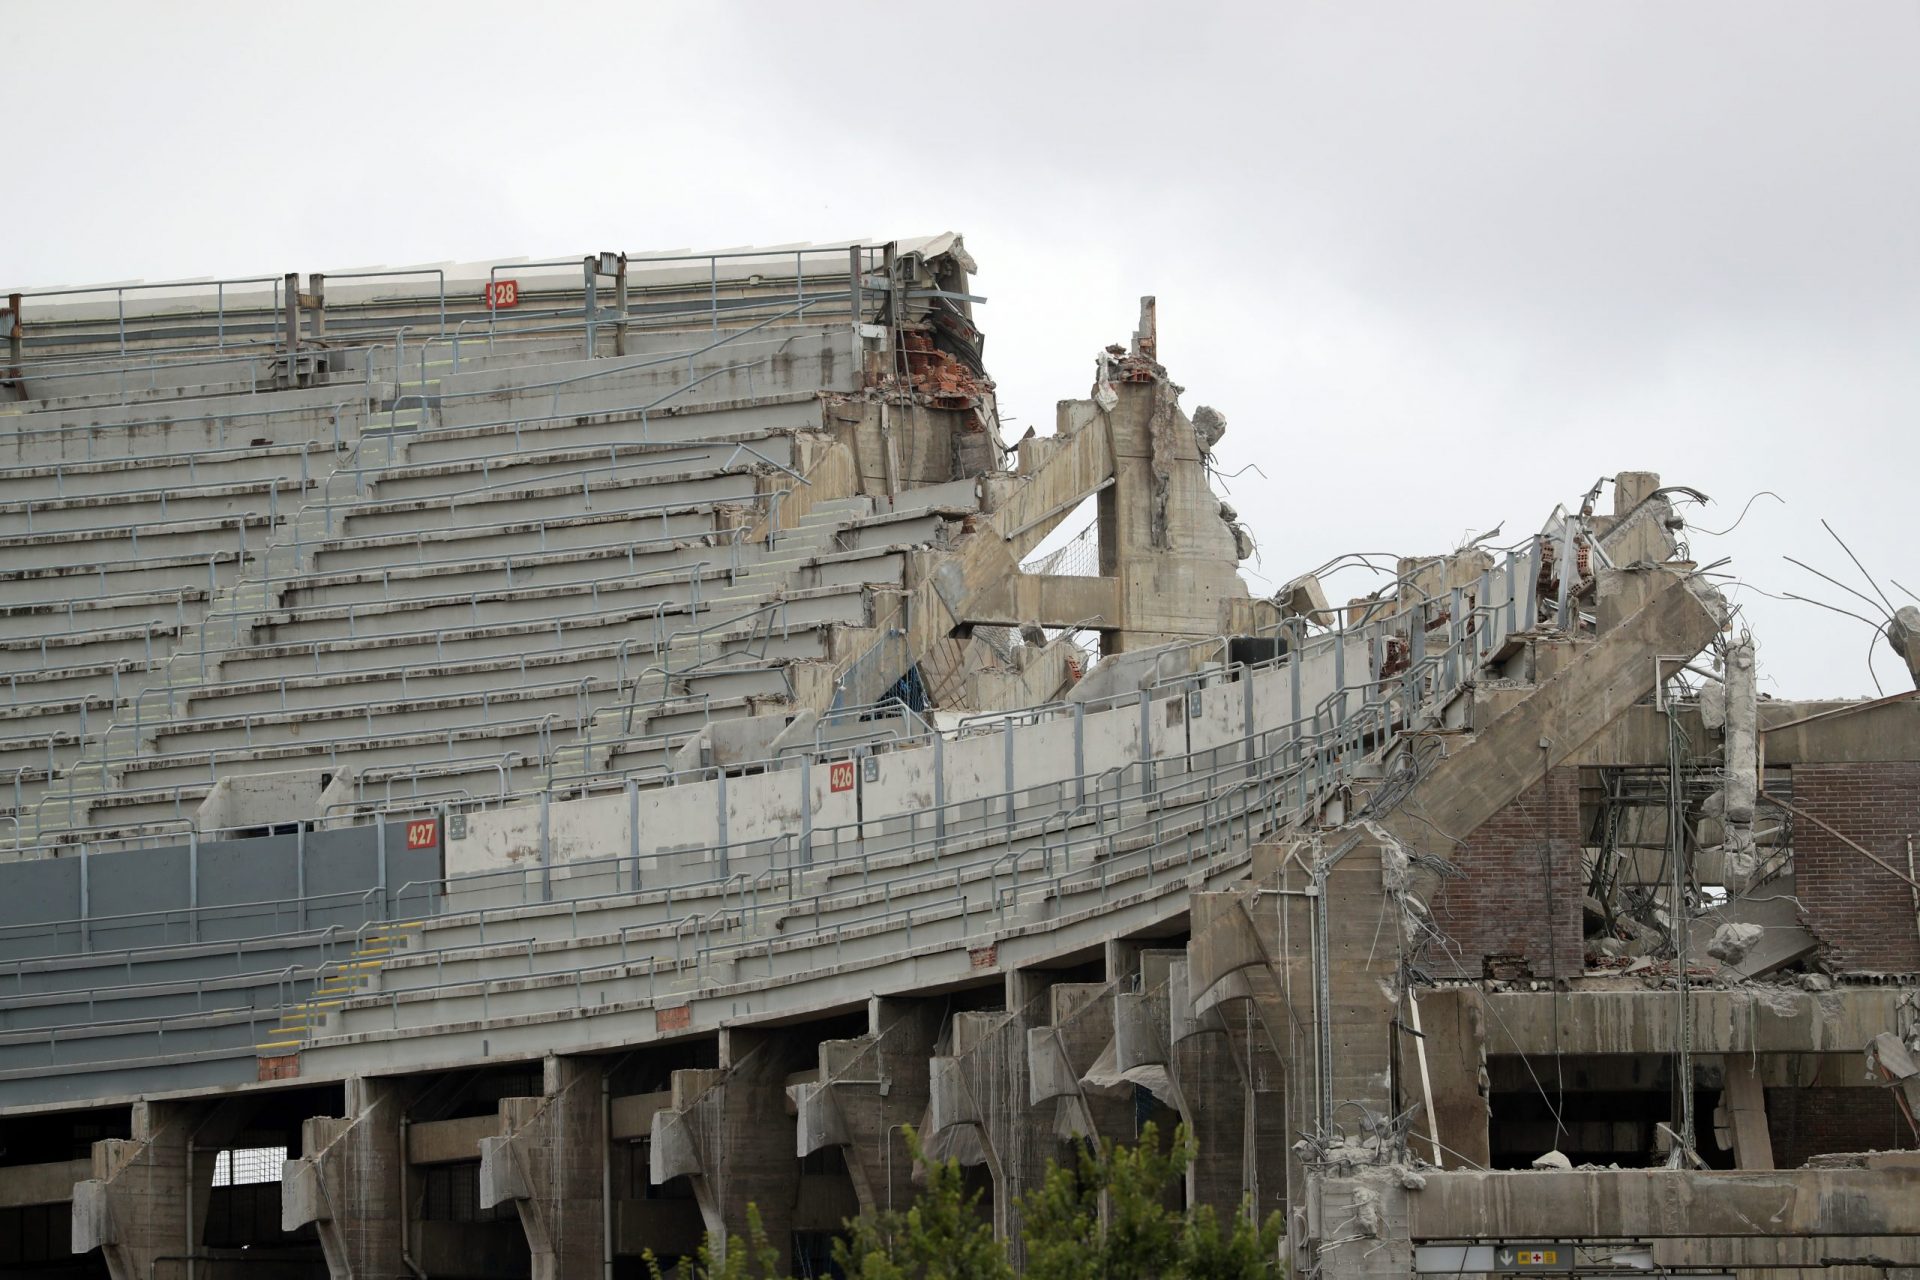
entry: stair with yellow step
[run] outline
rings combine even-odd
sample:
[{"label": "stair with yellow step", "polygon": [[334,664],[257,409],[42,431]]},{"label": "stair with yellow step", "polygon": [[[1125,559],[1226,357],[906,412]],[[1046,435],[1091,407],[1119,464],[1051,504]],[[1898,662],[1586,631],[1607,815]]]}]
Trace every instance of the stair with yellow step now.
[{"label": "stair with yellow step", "polygon": [[382,967],[390,956],[417,935],[425,921],[394,922],[363,935],[348,959],[324,963],[316,972],[323,976],[304,1000],[284,1007],[278,1024],[268,1034],[268,1040],[255,1046],[263,1056],[278,1056],[298,1051],[324,1021],[328,1010],[336,1007],[368,984],[372,972]]}]

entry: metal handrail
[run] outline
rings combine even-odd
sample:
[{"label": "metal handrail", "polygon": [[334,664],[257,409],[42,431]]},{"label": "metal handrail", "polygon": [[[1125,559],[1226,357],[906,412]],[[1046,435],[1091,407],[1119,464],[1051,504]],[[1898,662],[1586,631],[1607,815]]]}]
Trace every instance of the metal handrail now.
[{"label": "metal handrail", "polygon": [[[872,921],[932,913],[958,905],[963,921],[971,914],[971,905],[963,892],[957,892],[950,897],[902,907],[888,905],[880,911],[826,923],[821,922],[822,905],[830,895],[820,894],[811,899],[814,927],[788,931],[785,922],[808,915],[806,899],[796,903],[778,927],[778,941],[792,948],[827,933],[837,935],[847,928]],[[461,987],[478,987],[482,990],[503,979],[484,976],[449,988],[437,977],[444,972],[444,956],[461,952],[472,955],[472,946],[529,945],[529,962],[534,938],[492,942],[485,939],[485,912],[456,912],[460,917],[471,917],[481,933],[481,942],[461,947],[439,948],[419,955],[436,957],[436,981],[410,986],[393,986],[383,983],[378,999],[394,1000],[409,993],[432,991],[439,995],[459,995]],[[626,936],[633,932],[661,930],[675,923],[676,939],[685,935],[688,923],[697,922],[696,936],[704,936],[714,922],[726,916],[725,888],[743,875],[737,872],[721,886],[722,903],[703,915],[694,912],[675,921],[665,920],[622,926],[612,934],[590,935],[595,939],[616,938],[622,950],[621,968],[632,965],[626,951]],[[1203,819],[1187,830],[1186,862],[1191,865],[1202,851],[1193,841],[1194,831],[1206,833],[1204,848],[1209,851],[1217,844],[1210,833],[1221,825],[1204,816],[1207,809],[1223,809],[1229,797],[1247,792],[1253,785],[1243,780],[1219,795],[1211,795],[1202,803]],[[1103,891],[1116,863],[1136,858],[1145,863],[1144,871],[1151,883],[1155,858],[1161,851],[1158,841],[1146,840],[1136,849],[1098,864]],[[727,950],[751,955],[764,941],[744,936],[737,943],[705,943],[696,954],[696,976],[704,976],[707,957]],[[586,964],[541,972],[538,977],[563,979],[617,967],[600,961]],[[951,867],[925,881],[926,887],[935,889],[952,882],[956,872]],[[758,905],[744,902],[732,915],[743,922],[757,916]],[[1060,873],[1045,883],[1057,887],[1064,885],[1069,875],[1095,870],[1090,866]],[[1142,821],[1127,830],[1158,833],[1165,829],[1156,823]],[[577,916],[580,903],[595,899],[571,899],[567,905],[576,922],[573,934],[578,941]],[[675,970],[686,968],[682,949],[676,944]],[[1251,847],[1252,829],[1249,825],[1241,841]],[[963,876],[969,866],[977,870],[982,863],[978,861],[962,867],[957,874]],[[1271,812],[1262,830],[1277,820],[1277,812]],[[771,946],[776,937],[767,935],[764,945]],[[603,897],[620,898],[632,895],[617,893]],[[650,956],[649,963],[656,966],[660,959]],[[1242,813],[1251,815],[1252,809],[1243,805]],[[892,881],[882,881],[890,894]],[[1231,842],[1231,830],[1225,830],[1225,838]],[[526,908],[500,908],[488,910],[522,910]]]},{"label": "metal handrail", "polygon": [[[1203,776],[1208,794],[1202,805],[1203,813],[1198,829],[1206,833],[1206,848],[1211,849],[1214,844],[1212,833],[1215,824],[1206,814],[1205,810],[1212,808],[1225,812],[1228,807],[1228,797],[1246,794],[1252,784],[1243,777],[1236,777],[1226,792],[1218,795],[1214,794],[1212,788],[1212,780],[1231,772],[1238,773],[1243,767],[1243,762],[1234,760]],[[765,877],[765,872],[758,876],[751,876],[745,872],[739,872],[727,877],[720,885],[721,903],[703,917],[695,915],[684,917],[676,927],[676,970],[684,967],[684,963],[679,954],[679,939],[685,935],[685,927],[688,922],[698,920],[702,929],[709,928],[712,922],[726,914],[726,895],[731,886],[745,878],[750,889],[754,890],[755,896],[754,906],[757,911],[757,888],[759,881]],[[941,904],[935,903],[900,909],[889,908],[877,916],[870,915],[859,919],[886,918],[905,913],[910,921],[912,912],[917,910],[923,913],[938,909]],[[1155,842],[1150,841],[1142,845],[1139,852],[1143,854],[1150,883],[1153,870],[1153,861],[1156,851]],[[709,943],[697,953],[696,977],[704,973],[704,964],[705,958],[719,948]],[[1193,828],[1189,828],[1187,836],[1187,859],[1190,864],[1196,858],[1196,850],[1193,839]],[[1189,759],[1200,754],[1214,755],[1218,753],[1219,748],[1207,748],[1199,752],[1189,751],[1183,754]],[[1111,872],[1110,867],[1103,863],[1100,873],[1103,891]],[[1040,833],[1043,844],[1046,840],[1046,830],[1050,826],[1051,818],[1047,818],[1040,825]],[[746,939],[735,949],[746,949],[758,945],[753,939]],[[576,900],[568,904],[568,909],[573,912],[576,920],[580,902]],[[963,919],[967,909],[963,895],[956,894],[956,899],[960,900]],[[413,887],[411,883],[402,887],[399,898],[404,901],[408,888]],[[1069,873],[1064,868],[1060,876],[1055,878],[1055,883],[1064,883],[1063,877]],[[1122,798],[1120,790],[1116,789],[1114,804],[1119,804]],[[381,992],[396,1000],[400,992],[396,990],[392,992]],[[485,916],[483,912],[478,919],[483,935]],[[1158,833],[1161,829],[1156,818],[1151,830]],[[1137,829],[1147,829],[1148,824],[1143,822],[1134,824]],[[742,894],[742,911],[746,909],[746,894]],[[1191,788],[1192,782],[1190,777],[1183,780],[1185,785]],[[805,934],[787,935],[796,941]],[[834,927],[843,929],[847,921],[841,921]],[[1142,761],[1137,763],[1143,767],[1154,762]],[[483,980],[482,989],[483,995],[487,987]],[[624,954],[624,930],[621,939]],[[1249,827],[1247,838],[1251,839],[1251,828]],[[1231,833],[1229,829],[1226,834],[1227,838],[1231,839]],[[1243,814],[1251,811],[1243,806]],[[1262,735],[1276,731],[1275,730],[1264,731]],[[705,935],[696,933],[697,938]],[[465,916],[472,913],[458,913]],[[443,881],[430,883],[447,883]],[[1113,771],[1102,771],[1109,774]],[[816,913],[819,908],[816,902]]]},{"label": "metal handrail", "polygon": [[[283,280],[279,277],[244,277],[212,280],[128,284],[22,291],[21,298],[71,297],[81,295],[111,293],[115,296],[120,353],[124,355],[127,349],[125,295],[130,292],[165,289],[177,291],[214,285],[216,289],[220,342],[224,348],[225,308],[225,289],[227,285],[246,284],[268,284],[272,285],[273,313],[280,309]],[[58,323],[85,323],[78,319]]]}]

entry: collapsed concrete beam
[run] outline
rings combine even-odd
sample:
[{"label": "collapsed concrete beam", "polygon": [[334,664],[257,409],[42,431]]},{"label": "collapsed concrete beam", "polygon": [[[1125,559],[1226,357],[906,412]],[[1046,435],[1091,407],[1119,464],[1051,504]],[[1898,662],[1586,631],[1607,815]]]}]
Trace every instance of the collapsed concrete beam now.
[{"label": "collapsed concrete beam", "polygon": [[906,670],[969,618],[978,603],[994,598],[1018,573],[1018,561],[1114,473],[1110,435],[1102,422],[1090,419],[1046,441],[1031,440],[1022,449],[1021,474],[998,497],[993,515],[959,540],[906,595],[903,627],[891,628],[838,668],[831,692],[835,706],[861,706],[878,699]]},{"label": "collapsed concrete beam", "polygon": [[604,1259],[604,1189],[607,1154],[607,1127],[603,1109],[602,1068],[592,1059],[549,1057],[544,1062],[542,1098],[503,1098],[498,1106],[503,1135],[480,1138],[479,1201],[482,1207],[513,1203],[530,1247],[534,1280],[554,1280],[598,1274]]},{"label": "collapsed concrete beam", "polygon": [[1030,623],[1053,628],[1083,628],[1102,630],[1117,628],[1122,623],[1120,579],[1108,577],[1018,573],[992,585],[966,602],[964,621],[973,625],[1017,627]]},{"label": "collapsed concrete beam", "polygon": [[1414,1240],[1508,1240],[1649,1239],[1663,1237],[1920,1236],[1920,1169],[1802,1169],[1767,1172],[1736,1172],[1648,1169],[1630,1170],[1519,1172],[1451,1171],[1426,1174],[1424,1187],[1411,1195],[1410,1229]]},{"label": "collapsed concrete beam", "polygon": [[282,1229],[290,1232],[313,1223],[330,1276],[337,1280],[407,1274],[407,1211],[401,1191],[403,1177],[402,1124],[406,1099],[398,1082],[355,1078],[345,1082],[345,1116],[309,1118],[302,1122],[302,1155],[284,1163],[281,1200]]}]

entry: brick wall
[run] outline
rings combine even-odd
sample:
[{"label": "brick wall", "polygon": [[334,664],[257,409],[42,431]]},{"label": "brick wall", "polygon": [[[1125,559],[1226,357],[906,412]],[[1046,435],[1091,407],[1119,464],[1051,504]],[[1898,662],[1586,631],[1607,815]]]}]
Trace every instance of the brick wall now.
[{"label": "brick wall", "polygon": [[1764,1092],[1776,1168],[1799,1168],[1810,1156],[1833,1153],[1915,1148],[1914,1136],[1889,1089],[1867,1087],[1770,1088]]},{"label": "brick wall", "polygon": [[1465,838],[1466,844],[1448,854],[1467,878],[1448,881],[1432,903],[1435,924],[1451,939],[1451,954],[1444,957],[1430,951],[1424,964],[1438,976],[1481,977],[1483,956],[1506,953],[1522,955],[1535,977],[1578,977],[1584,969],[1578,768],[1558,768]]},{"label": "brick wall", "polygon": [[[1803,918],[1824,944],[1826,963],[1839,972],[1920,972],[1920,942],[1910,888],[1813,823],[1797,818],[1793,827],[1796,892],[1805,909]],[[1795,765],[1791,771],[1795,804],[1894,866],[1905,870],[1907,836],[1920,839],[1920,762]]]}]

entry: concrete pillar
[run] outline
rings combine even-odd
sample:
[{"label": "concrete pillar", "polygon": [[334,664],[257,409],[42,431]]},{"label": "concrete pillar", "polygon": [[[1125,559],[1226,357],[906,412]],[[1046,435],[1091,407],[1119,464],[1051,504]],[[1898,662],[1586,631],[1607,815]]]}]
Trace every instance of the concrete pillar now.
[{"label": "concrete pillar", "polygon": [[[1112,441],[1114,483],[1098,497],[1101,575],[1119,578],[1124,628],[1103,635],[1109,652],[1120,652],[1217,633],[1231,615],[1232,602],[1247,595],[1236,569],[1240,556],[1234,533],[1222,517],[1219,499],[1210,488],[1194,426],[1177,404],[1178,391],[1150,356],[1125,357],[1111,386],[1115,401],[1103,419]],[[1066,431],[1085,410],[1083,402],[1062,402],[1060,426]]]},{"label": "concrete pillar", "polygon": [[1115,983],[1058,983],[1049,989],[1049,1023],[1028,1030],[1029,1104],[1052,1119],[1051,1129],[1057,1136],[1079,1135],[1124,1144],[1137,1137],[1132,1086],[1119,1078],[1110,1052],[1115,1039],[1114,998],[1120,991]]},{"label": "concrete pillar", "polygon": [[1740,1169],[1773,1169],[1775,1165],[1765,1103],[1765,1091],[1753,1055],[1729,1055],[1725,1061],[1725,1087],[1723,1104],[1727,1113],[1736,1167]]},{"label": "concrete pillar", "polygon": [[545,1060],[542,1098],[503,1098],[499,1105],[503,1136],[480,1138],[479,1201],[484,1208],[511,1201],[517,1210],[531,1252],[533,1280],[600,1280],[604,1256],[606,1223],[604,1211],[607,1168],[607,1122],[602,1067],[593,1059],[550,1057]]},{"label": "concrete pillar", "polygon": [[1409,1215],[1409,1192],[1393,1170],[1369,1169],[1342,1176],[1315,1172],[1307,1194],[1309,1231],[1314,1242],[1315,1271],[1325,1280],[1403,1280],[1413,1274],[1413,1253]]},{"label": "concrete pillar", "polygon": [[790,1270],[794,1213],[800,1187],[800,1168],[794,1153],[793,1122],[786,1090],[789,1075],[808,1066],[805,1055],[819,1051],[789,1029],[726,1028],[720,1034],[720,1068],[674,1071],[671,1104],[653,1117],[650,1177],[657,1184],[676,1176],[690,1176],[712,1248],[723,1257],[730,1237],[749,1239],[749,1206],[756,1210],[781,1274]]},{"label": "concrete pillar", "polygon": [[1244,1002],[1222,1011],[1229,1023],[1228,1050],[1243,1077],[1245,1093],[1242,1113],[1240,1183],[1256,1218],[1263,1220],[1274,1212],[1286,1213],[1292,1188],[1293,1169],[1285,1157],[1298,1133],[1291,1126],[1289,1079],[1295,1078],[1286,1061],[1275,1050],[1255,1004]]},{"label": "concrete pillar", "polygon": [[302,1155],[285,1163],[282,1182],[282,1230],[291,1231],[313,1222],[332,1280],[407,1275],[407,1229],[411,1207],[403,1203],[402,1123],[407,1100],[399,1082],[352,1078],[345,1083],[345,1117],[311,1117],[302,1123]]},{"label": "concrete pillar", "polygon": [[241,1126],[247,1104],[233,1101],[212,1105],[188,1102],[140,1102],[133,1104],[130,1138],[98,1140],[92,1147],[92,1177],[73,1186],[72,1249],[77,1255],[100,1249],[112,1280],[151,1280],[163,1259],[179,1260],[200,1255],[215,1158]]},{"label": "concrete pillar", "polygon": [[[1238,1211],[1252,1187],[1247,1179],[1248,1119],[1252,1083],[1240,1066],[1221,1011],[1195,1016],[1188,988],[1189,970],[1184,953],[1147,953],[1144,979],[1151,982],[1158,973],[1165,976],[1148,988],[1163,995],[1155,1011],[1169,1044],[1168,1065],[1180,1116],[1195,1144],[1194,1158],[1187,1171],[1187,1202],[1210,1205],[1222,1220]],[[1284,1097],[1271,1093],[1269,1109],[1284,1123]]]},{"label": "concrete pillar", "polygon": [[803,1157],[832,1143],[843,1147],[847,1166],[863,1215],[910,1207],[917,1193],[912,1181],[913,1165],[900,1129],[922,1123],[928,1102],[929,1084],[927,1068],[940,1028],[942,1005],[931,1001],[874,997],[869,1001],[870,1034],[856,1039],[823,1042],[819,1047],[820,1081],[792,1086],[796,1110],[796,1153]]},{"label": "concrete pillar", "polygon": [[1262,895],[1253,917],[1267,954],[1276,957],[1268,971],[1278,995],[1275,1008],[1260,1007],[1266,1032],[1276,1032],[1276,1021],[1291,1025],[1287,1135],[1290,1234],[1298,1268],[1314,1265],[1307,1242],[1323,1237],[1310,1223],[1316,1208],[1312,1181],[1345,1164],[1395,1159],[1397,1153],[1388,1124],[1409,1100],[1395,1080],[1396,1026],[1405,1005],[1400,972],[1410,867],[1401,847],[1363,827],[1329,832],[1299,849],[1296,861],[1282,863],[1280,892]]},{"label": "concrete pillar", "polygon": [[1411,1152],[1442,1168],[1485,1167],[1489,1160],[1489,1083],[1486,1070],[1486,1014],[1483,994],[1476,988],[1411,988],[1405,1016],[1409,1028],[1422,1034],[1400,1037],[1399,1066],[1404,1101],[1421,1103],[1423,1112],[1412,1123]]},{"label": "concrete pillar", "polygon": [[929,1146],[934,1159],[950,1152],[964,1163],[986,1163],[992,1179],[994,1226],[1017,1267],[1023,1264],[1019,1202],[1022,1195],[1043,1181],[1048,1160],[1061,1149],[1052,1124],[1053,1112],[1030,1105],[1028,1031],[1043,1024],[1050,1010],[1049,975],[1036,971],[1015,971],[1006,975],[1008,1011],[1000,1013],[959,1013],[954,1016],[951,1054],[930,1061]]}]

